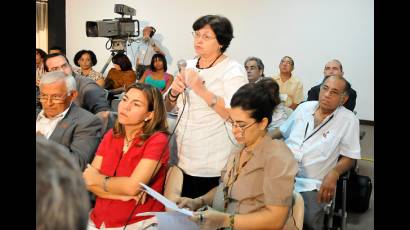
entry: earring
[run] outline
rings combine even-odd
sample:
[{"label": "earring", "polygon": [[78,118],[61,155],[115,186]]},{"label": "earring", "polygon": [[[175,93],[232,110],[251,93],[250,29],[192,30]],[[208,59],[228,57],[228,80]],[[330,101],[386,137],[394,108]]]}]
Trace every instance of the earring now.
[{"label": "earring", "polygon": [[144,121],[147,122],[148,120],[148,118],[145,118]]}]

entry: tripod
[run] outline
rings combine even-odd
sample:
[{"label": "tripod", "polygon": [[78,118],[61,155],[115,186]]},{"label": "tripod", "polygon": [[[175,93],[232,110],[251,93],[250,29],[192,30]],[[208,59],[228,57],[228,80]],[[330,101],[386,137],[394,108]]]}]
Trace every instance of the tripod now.
[{"label": "tripod", "polygon": [[[102,75],[103,74],[110,63],[113,57],[114,55],[115,57],[116,52],[119,53],[124,53],[125,51],[126,44],[127,40],[126,39],[116,38],[115,39],[111,38],[110,37],[111,45],[111,53],[103,67],[101,71]],[[105,48],[109,49],[109,47],[107,47]],[[107,42],[108,44],[108,41]]]}]

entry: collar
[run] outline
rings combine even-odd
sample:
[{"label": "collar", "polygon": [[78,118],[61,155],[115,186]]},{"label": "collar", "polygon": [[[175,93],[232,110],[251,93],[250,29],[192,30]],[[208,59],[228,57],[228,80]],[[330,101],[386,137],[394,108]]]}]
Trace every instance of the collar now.
[{"label": "collar", "polygon": [[[342,106],[339,105],[334,111],[325,118],[326,121],[330,116],[335,115],[336,115]],[[313,108],[313,112],[312,110],[311,114],[313,117],[315,113],[319,107],[319,101],[317,101],[317,103]]]},{"label": "collar", "polygon": [[64,118],[68,111],[71,107],[73,102],[71,102],[69,106],[68,106],[66,110],[65,110],[61,113],[51,118],[47,118],[44,114],[44,109],[41,110],[38,116],[37,121],[39,121],[41,119],[45,119],[54,120],[60,118]]}]

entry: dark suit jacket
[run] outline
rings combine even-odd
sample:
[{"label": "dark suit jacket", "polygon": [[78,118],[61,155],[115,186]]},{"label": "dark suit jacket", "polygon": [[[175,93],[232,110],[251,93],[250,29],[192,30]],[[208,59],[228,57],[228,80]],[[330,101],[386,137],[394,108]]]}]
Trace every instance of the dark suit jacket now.
[{"label": "dark suit jacket", "polygon": [[57,125],[53,132],[50,136],[49,139],[54,141],[68,148],[68,149],[82,170],[84,170],[87,164],[91,162],[94,157],[97,148],[101,140],[101,135],[102,123],[100,118],[89,112],[77,106],[73,102],[66,115]]},{"label": "dark suit jacket", "polygon": [[[356,104],[356,100],[357,96],[356,92],[352,87],[349,93],[349,97],[345,104],[344,103],[344,107],[352,111],[353,113]],[[307,101],[318,101],[319,97],[320,88],[320,84],[311,88],[308,92],[308,96]]]},{"label": "dark suit jacket", "polygon": [[94,114],[103,111],[109,111],[110,107],[106,98],[106,93],[103,88],[96,84],[96,82],[90,78],[79,75],[75,75],[76,85],[77,87],[78,95],[75,100],[75,103],[82,108]]}]

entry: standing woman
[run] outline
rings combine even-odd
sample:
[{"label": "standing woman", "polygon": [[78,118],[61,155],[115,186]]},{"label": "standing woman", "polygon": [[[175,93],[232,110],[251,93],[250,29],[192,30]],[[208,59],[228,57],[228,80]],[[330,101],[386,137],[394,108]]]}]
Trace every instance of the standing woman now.
[{"label": "standing woman", "polygon": [[[180,121],[176,130],[176,138],[178,153],[178,165],[183,171],[183,181],[182,196],[194,198],[203,195],[218,184],[222,169],[226,163],[229,153],[234,146],[229,137],[228,130],[225,126],[225,121],[228,117],[229,103],[233,94],[243,85],[248,82],[246,72],[241,64],[224,54],[233,37],[233,29],[231,23],[227,18],[217,15],[206,15],[196,20],[193,25],[194,46],[197,58],[192,60],[188,60],[186,70],[177,75],[165,100],[167,111],[171,111],[174,107],[178,105]],[[182,109],[185,103],[186,108]]]},{"label": "standing woman", "polygon": [[135,214],[150,211],[164,211],[164,207],[161,203],[147,195],[144,204],[137,204],[141,195],[140,182],[148,185],[161,194],[166,173],[166,166],[169,159],[169,149],[167,145],[168,131],[167,133],[166,113],[161,93],[155,88],[147,84],[134,83],[128,87],[118,106],[118,118],[113,129],[109,130],[105,135],[97,150],[96,155],[91,164],[85,169],[83,176],[88,190],[94,193],[97,197],[95,206],[90,213],[89,229],[112,228],[122,227],[127,224],[127,229],[138,229],[152,219],[144,220],[148,217],[137,217]]},{"label": "standing woman", "polygon": [[165,56],[162,54],[157,53],[153,55],[149,69],[145,71],[139,82],[149,84],[159,89],[161,93],[163,93],[167,91],[171,85],[171,84],[173,80],[173,76],[172,75],[167,73],[167,64]]},{"label": "standing woman", "polygon": [[92,67],[96,65],[97,64],[97,60],[96,56],[94,52],[90,50],[79,50],[74,57],[74,64],[81,68],[73,70],[75,73],[93,79],[99,86],[103,87],[104,85],[104,79],[103,75],[99,72],[95,71]]}]

